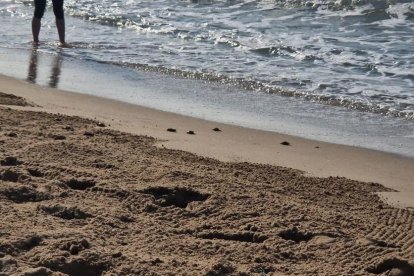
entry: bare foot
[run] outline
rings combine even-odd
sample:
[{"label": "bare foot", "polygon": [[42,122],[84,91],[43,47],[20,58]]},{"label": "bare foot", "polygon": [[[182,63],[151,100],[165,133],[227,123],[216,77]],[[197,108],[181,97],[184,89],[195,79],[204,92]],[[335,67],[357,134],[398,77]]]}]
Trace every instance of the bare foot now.
[{"label": "bare foot", "polygon": [[73,48],[73,46],[65,42],[64,43],[60,43],[59,47],[64,48]]}]

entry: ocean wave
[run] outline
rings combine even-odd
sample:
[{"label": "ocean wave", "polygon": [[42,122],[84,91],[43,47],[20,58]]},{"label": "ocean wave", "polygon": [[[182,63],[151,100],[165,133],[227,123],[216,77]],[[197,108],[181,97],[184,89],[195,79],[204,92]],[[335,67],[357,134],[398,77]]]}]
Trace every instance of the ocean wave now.
[{"label": "ocean wave", "polygon": [[412,3],[412,0],[318,0],[314,1],[310,0],[276,0],[275,2],[279,5],[285,7],[305,7],[315,9],[320,9],[318,8],[333,10],[352,10],[359,7],[366,6],[370,6],[374,9],[386,9],[393,5],[405,3]]},{"label": "ocean wave", "polygon": [[292,47],[290,46],[275,46],[273,47],[265,47],[261,48],[253,49],[251,51],[258,54],[266,56],[276,56],[289,54],[298,53],[298,51]]},{"label": "ocean wave", "polygon": [[[116,1],[66,0],[66,14],[89,21],[73,20],[76,27],[71,29],[71,36],[88,42],[77,44],[73,54],[104,62],[115,61],[120,65],[182,77],[221,82],[246,89],[304,99],[330,105],[412,119],[414,115],[413,72],[414,61],[409,47],[412,43],[414,27],[412,23],[414,4],[403,1],[311,1],[307,0],[267,1],[206,1],[195,3],[188,1],[154,0],[150,2],[138,0],[130,1]],[[32,1],[25,1],[24,10],[32,12]],[[408,94],[407,99],[399,99],[398,94]],[[380,97],[384,89],[389,97]],[[287,9],[279,8],[284,5],[291,7]],[[11,6],[17,2],[6,2]],[[52,26],[53,20],[46,23]]]},{"label": "ocean wave", "polygon": [[[123,62],[109,62],[112,64],[120,66],[132,68],[144,71],[160,73],[176,77],[210,81],[228,85],[251,91],[256,91],[287,97],[298,98],[322,104],[346,108],[363,112],[367,112],[411,120],[414,120],[414,104],[408,103],[401,103],[398,110],[394,107],[386,106],[380,103],[370,102],[365,98],[347,98],[343,95],[327,95],[319,94],[315,91],[303,91],[287,89],[282,87],[272,86],[264,83],[259,80],[251,79],[234,78],[221,74],[207,73],[168,68],[163,66],[154,66],[146,64],[142,64]],[[376,97],[382,101],[387,98],[390,99],[390,95],[373,95],[371,100],[375,100]]]},{"label": "ocean wave", "polygon": [[[142,11],[136,10],[130,11],[125,7],[106,4],[106,5],[88,1],[69,1],[66,5],[67,12],[72,16],[106,25],[110,25],[120,27],[134,27],[143,30],[166,33],[175,32],[174,28],[166,28],[163,14],[165,10]],[[366,7],[357,14],[372,18],[373,21],[379,21],[394,18],[402,18],[406,20],[413,20],[414,16],[414,3],[410,0],[318,0],[314,1],[310,0],[277,0],[272,2],[274,7],[305,8],[317,10],[344,11],[350,11]],[[214,6],[218,1],[208,1],[210,5]],[[261,1],[252,1],[256,3]]]}]

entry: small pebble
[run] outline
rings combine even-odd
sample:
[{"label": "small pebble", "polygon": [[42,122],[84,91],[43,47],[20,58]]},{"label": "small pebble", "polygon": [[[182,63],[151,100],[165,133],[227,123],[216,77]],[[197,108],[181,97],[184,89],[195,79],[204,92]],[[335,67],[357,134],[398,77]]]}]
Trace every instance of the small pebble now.
[{"label": "small pebble", "polygon": [[164,262],[158,258],[155,258],[157,259],[151,260],[151,264],[154,265],[156,265]]},{"label": "small pebble", "polygon": [[195,135],[195,132],[191,130],[186,133],[190,135]]},{"label": "small pebble", "polygon": [[290,143],[286,141],[284,141],[280,143],[281,145],[290,146]]},{"label": "small pebble", "polygon": [[85,131],[84,134],[85,136],[92,137],[94,136],[94,133],[87,131]]},{"label": "small pebble", "polygon": [[121,221],[127,223],[134,222],[134,219],[129,217],[130,216],[122,215],[118,218],[121,220]]},{"label": "small pebble", "polygon": [[256,226],[251,226],[250,229],[250,231],[254,232],[258,231],[258,227]]},{"label": "small pebble", "polygon": [[168,128],[167,131],[170,132],[176,132],[176,129],[172,128]]},{"label": "small pebble", "polygon": [[70,250],[71,255],[76,255],[81,251],[81,247],[79,245],[73,244],[70,247],[69,252]]},{"label": "small pebble", "polygon": [[67,138],[65,136],[61,135],[54,135],[52,136],[54,140],[64,140]]},{"label": "small pebble", "polygon": [[103,123],[100,122],[96,124],[98,125],[96,126],[101,127],[105,127],[107,126]]},{"label": "small pebble", "polygon": [[83,247],[83,248],[87,249],[90,248],[90,244],[86,239],[82,239],[80,242],[80,243]]},{"label": "small pebble", "polygon": [[73,131],[74,131],[74,128],[71,126],[67,126],[63,128],[64,130]]},{"label": "small pebble", "polygon": [[216,128],[213,129],[213,131],[220,132],[222,131],[220,129],[216,127]]}]

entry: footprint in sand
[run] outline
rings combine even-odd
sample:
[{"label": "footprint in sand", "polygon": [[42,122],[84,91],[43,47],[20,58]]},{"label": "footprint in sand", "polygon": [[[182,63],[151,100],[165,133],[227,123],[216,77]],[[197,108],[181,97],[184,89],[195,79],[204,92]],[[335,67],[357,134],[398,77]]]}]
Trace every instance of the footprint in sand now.
[{"label": "footprint in sand", "polygon": [[74,190],[85,190],[89,188],[94,187],[96,184],[94,180],[87,179],[79,180],[75,179],[71,179],[69,180],[63,182],[63,183],[70,188]]},{"label": "footprint in sand", "polygon": [[289,240],[293,241],[297,243],[304,241],[306,242],[312,239],[315,235],[314,233],[306,232],[299,231],[295,226],[294,228],[288,229],[282,231],[278,234],[281,238],[285,240]]},{"label": "footprint in sand", "polygon": [[[1,245],[2,249],[6,254],[15,256],[20,254],[20,253],[29,251],[33,249],[35,247],[39,246],[43,239],[39,236],[35,234],[33,235],[29,235],[25,237],[21,237],[17,239],[19,240],[10,241]],[[0,264],[0,269],[1,267],[1,262]]]},{"label": "footprint in sand", "polygon": [[207,232],[205,233],[201,233],[197,235],[198,238],[207,239],[214,239],[232,241],[244,242],[253,243],[261,243],[268,239],[268,237],[264,235],[258,234],[253,232],[233,233],[211,232]]},{"label": "footprint in sand", "polygon": [[156,200],[156,204],[161,207],[175,206],[181,208],[186,208],[188,204],[194,201],[203,201],[207,199],[209,195],[202,194],[197,191],[187,188],[183,188],[177,187],[173,188],[163,187],[152,187],[140,191],[141,193],[153,195]]},{"label": "footprint in sand", "polygon": [[18,160],[17,158],[13,156],[8,156],[10,157],[7,157],[3,160],[0,161],[0,164],[3,166],[15,166],[20,165],[24,162]]},{"label": "footprint in sand", "polygon": [[43,177],[44,175],[44,173],[38,169],[36,168],[28,168],[27,170],[31,176],[36,177]]},{"label": "footprint in sand", "polygon": [[65,206],[57,204],[55,205],[40,205],[38,206],[38,210],[40,210],[44,212],[53,216],[61,218],[66,220],[79,219],[85,219],[93,216],[83,211],[76,207]]},{"label": "footprint in sand", "polygon": [[383,260],[375,265],[372,266],[367,268],[367,272],[378,275],[380,274],[383,275],[409,276],[410,276],[414,275],[414,265],[409,263],[408,261],[403,260],[396,258],[392,258],[394,259],[387,259]]},{"label": "footprint in sand", "polygon": [[18,170],[12,169],[11,168],[1,172],[0,173],[0,180],[11,182],[23,182],[29,179],[30,177],[21,170],[17,169]]},{"label": "footprint in sand", "polygon": [[38,202],[52,198],[53,197],[49,194],[38,191],[35,189],[31,187],[23,185],[19,186],[14,186],[0,189],[0,196],[3,195],[9,200],[10,200],[16,203],[34,202]]}]

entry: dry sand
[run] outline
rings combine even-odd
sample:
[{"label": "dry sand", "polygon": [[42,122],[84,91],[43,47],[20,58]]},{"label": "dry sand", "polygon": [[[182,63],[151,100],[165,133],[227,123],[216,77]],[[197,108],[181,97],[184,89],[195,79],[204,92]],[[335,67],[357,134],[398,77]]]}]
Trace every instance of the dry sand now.
[{"label": "dry sand", "polygon": [[[278,158],[284,156],[298,167],[308,166],[312,174],[318,174],[318,165],[307,161],[329,159],[328,173],[321,168],[321,175],[339,170],[345,173],[358,165],[373,170],[369,173],[355,174],[356,178],[384,176],[395,189],[398,185],[409,190],[412,173],[412,160],[376,152],[340,146],[215,124],[148,110],[132,113],[134,107],[97,98],[91,106],[83,96],[48,89],[1,77],[0,104],[9,104],[0,108],[0,208],[2,221],[0,228],[0,275],[291,275],[414,275],[414,212],[409,209],[399,209],[383,203],[376,193],[392,190],[376,183],[365,183],[341,177],[324,178],[307,175],[298,170],[270,165],[241,162],[223,162],[223,160],[264,162],[268,154],[261,161],[254,149],[267,148],[267,139],[272,139]],[[202,152],[211,146],[211,150],[203,157],[189,152],[166,148],[161,145],[171,147],[180,142],[190,150]],[[100,122],[77,117],[39,112],[39,110],[56,111],[65,110],[67,114],[99,117]],[[337,153],[344,154],[349,168],[334,168],[341,165]],[[385,173],[369,163],[356,162],[381,160]],[[158,139],[121,132],[111,128],[142,134],[153,133]],[[389,170],[393,160],[406,169],[399,171]],[[230,146],[225,142],[235,134],[241,136]],[[278,139],[290,141],[291,146],[283,146]],[[33,106],[25,106],[25,99],[11,95],[24,96]],[[178,133],[167,132],[166,127],[175,127]],[[211,131],[213,125],[222,128],[222,132]],[[247,153],[236,153],[244,146]],[[110,118],[116,110],[120,117]],[[189,130],[195,130],[195,135],[185,134]],[[215,154],[221,161],[207,157]],[[392,171],[398,180],[392,182]],[[155,119],[150,114],[159,114]]]}]

